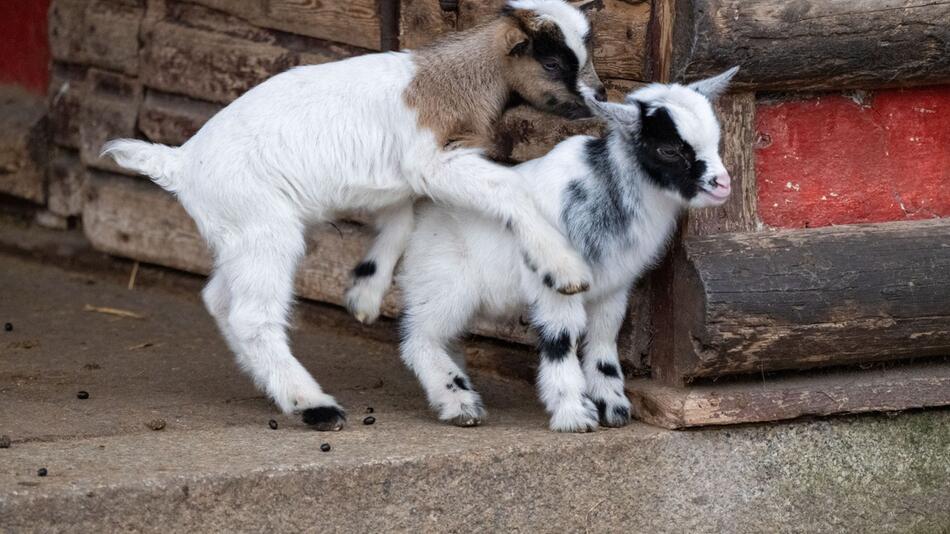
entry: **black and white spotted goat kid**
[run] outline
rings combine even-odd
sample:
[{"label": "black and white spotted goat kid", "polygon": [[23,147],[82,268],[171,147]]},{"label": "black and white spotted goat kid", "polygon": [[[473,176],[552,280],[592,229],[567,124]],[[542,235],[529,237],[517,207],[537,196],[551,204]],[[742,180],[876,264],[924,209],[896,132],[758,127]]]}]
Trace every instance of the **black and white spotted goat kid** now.
[{"label": "black and white spotted goat kid", "polygon": [[615,342],[625,313],[629,291],[636,279],[659,258],[683,209],[722,205],[730,195],[730,180],[718,152],[721,131],[710,101],[725,89],[736,67],[718,76],[688,85],[651,85],[630,94],[624,104],[597,101],[592,92],[586,97],[590,109],[610,124],[606,137],[574,136],[561,143],[545,156],[515,167],[531,197],[585,257],[593,271],[593,282],[587,294],[565,295],[545,289],[543,279],[529,272],[515,238],[500,224],[471,211],[465,212],[429,204],[420,206],[418,224],[410,240],[399,279],[406,304],[402,356],[421,381],[430,402],[441,419],[465,426],[478,424],[486,412],[464,369],[464,362],[449,349],[477,313],[504,318],[517,315],[527,306],[538,334],[541,357],[538,381],[541,399],[551,415],[550,428],[559,431],[592,431],[599,424],[616,427],[629,423],[630,413]]}]

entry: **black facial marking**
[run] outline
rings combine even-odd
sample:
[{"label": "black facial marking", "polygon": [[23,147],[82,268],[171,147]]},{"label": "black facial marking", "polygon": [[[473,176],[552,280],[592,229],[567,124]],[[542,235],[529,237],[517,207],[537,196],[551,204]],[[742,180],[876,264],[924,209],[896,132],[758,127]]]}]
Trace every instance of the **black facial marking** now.
[{"label": "black facial marking", "polygon": [[542,357],[550,361],[561,361],[565,359],[570,351],[572,344],[571,336],[567,331],[563,331],[555,337],[546,336],[543,331],[539,333],[538,347]]},{"label": "black facial marking", "polygon": [[648,115],[642,102],[637,102],[641,109],[642,124],[639,139],[633,144],[635,155],[650,178],[660,187],[676,191],[686,200],[690,200],[700,192],[702,178],[706,170],[705,162],[697,159],[693,147],[682,139],[671,116],[665,107],[660,107]]},{"label": "black facial marking", "polygon": [[556,24],[544,24],[538,31],[531,31],[519,17],[513,15],[514,10],[509,5],[502,9],[502,15],[511,17],[525,34],[530,36],[532,41],[531,56],[541,64],[556,62],[560,68],[546,72],[551,78],[564,84],[569,91],[577,96],[581,96],[577,87],[577,79],[580,66],[577,56],[566,44],[564,34]]},{"label": "black facial marking", "polygon": [[561,218],[573,245],[583,252],[586,259],[594,264],[601,260],[604,252],[616,244],[615,240],[623,237],[633,215],[632,206],[636,204],[639,192],[630,185],[624,186],[624,179],[611,161],[607,138],[590,139],[585,146],[585,157],[587,165],[593,172],[587,181],[576,180],[569,183],[563,203]]},{"label": "black facial marking", "polygon": [[357,278],[360,278],[372,276],[375,274],[377,268],[375,262],[371,260],[362,262],[355,267],[353,271],[353,275]]},{"label": "black facial marking", "polygon": [[597,362],[597,368],[600,373],[607,377],[616,378],[620,378],[619,372],[616,366],[610,363],[604,362]]},{"label": "black facial marking", "polygon": [[543,278],[543,283],[546,287],[551,288],[555,287],[554,286],[554,282],[553,277],[549,274],[545,274]]},{"label": "black facial marking", "polygon": [[470,388],[467,382],[464,378],[460,376],[456,376],[453,380],[454,383],[459,389],[468,391]]}]

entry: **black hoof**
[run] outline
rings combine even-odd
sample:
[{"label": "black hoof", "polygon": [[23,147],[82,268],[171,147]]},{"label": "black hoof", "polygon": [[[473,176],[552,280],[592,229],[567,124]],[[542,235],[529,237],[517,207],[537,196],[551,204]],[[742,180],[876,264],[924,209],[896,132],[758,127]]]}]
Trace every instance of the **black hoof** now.
[{"label": "black hoof", "polygon": [[305,409],[302,413],[302,419],[308,425],[319,431],[337,431],[342,429],[346,420],[345,412],[341,409],[335,406],[324,406]]}]

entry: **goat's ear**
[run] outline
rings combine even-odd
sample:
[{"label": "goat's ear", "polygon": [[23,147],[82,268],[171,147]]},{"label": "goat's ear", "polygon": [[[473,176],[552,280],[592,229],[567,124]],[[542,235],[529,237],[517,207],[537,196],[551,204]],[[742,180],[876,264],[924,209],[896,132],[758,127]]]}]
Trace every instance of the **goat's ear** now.
[{"label": "goat's ear", "polygon": [[740,67],[736,66],[718,75],[691,83],[687,87],[705,96],[712,101],[716,100],[719,96],[725,92],[731,80],[738,71]]},{"label": "goat's ear", "polygon": [[530,38],[518,26],[509,26],[504,30],[503,41],[506,53],[510,56],[520,56],[526,53],[530,44]]},{"label": "goat's ear", "polygon": [[640,107],[637,105],[625,104],[621,104],[597,100],[595,91],[585,85],[581,87],[581,92],[585,99],[585,103],[593,115],[601,118],[609,123],[620,126],[627,130],[634,129],[638,127],[640,120]]}]

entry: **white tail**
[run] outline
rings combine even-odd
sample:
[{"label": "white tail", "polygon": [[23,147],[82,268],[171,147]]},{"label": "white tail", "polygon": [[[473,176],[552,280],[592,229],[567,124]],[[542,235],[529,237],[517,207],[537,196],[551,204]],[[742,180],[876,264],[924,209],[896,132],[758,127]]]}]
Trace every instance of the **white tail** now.
[{"label": "white tail", "polygon": [[133,139],[117,139],[107,142],[103,147],[101,156],[109,156],[119,165],[124,168],[136,171],[149,177],[156,183],[171,193],[180,190],[181,184],[178,180],[182,163],[180,149]]}]

